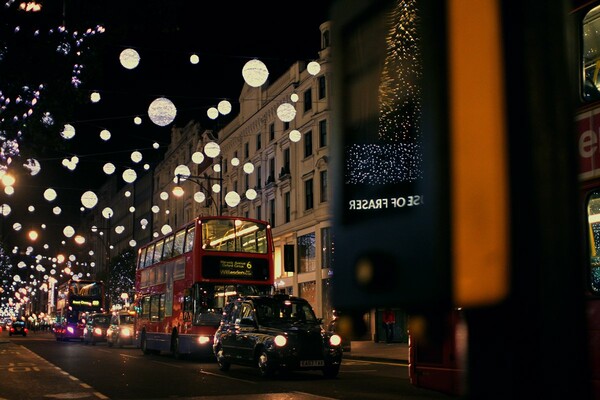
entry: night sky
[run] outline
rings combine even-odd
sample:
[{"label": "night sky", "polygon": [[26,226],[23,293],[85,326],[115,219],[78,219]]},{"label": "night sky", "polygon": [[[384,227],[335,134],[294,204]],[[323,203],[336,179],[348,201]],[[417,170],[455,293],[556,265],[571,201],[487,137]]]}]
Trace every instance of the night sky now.
[{"label": "night sky", "polygon": [[[241,69],[247,61],[257,57],[268,66],[270,80],[275,80],[296,61],[317,59],[320,46],[319,25],[328,19],[330,1],[311,0],[300,3],[274,2],[209,2],[197,0],[94,0],[44,1],[40,13],[18,11],[19,2],[2,0],[4,7],[0,9],[0,89],[6,97],[11,96],[13,100],[1,113],[0,131],[4,140],[22,130],[19,140],[21,154],[13,158],[8,170],[18,176],[14,195],[10,196],[0,192],[0,203],[9,204],[14,211],[3,221],[2,231],[13,241],[24,235],[25,229],[17,233],[11,229],[13,223],[32,224],[46,223],[55,235],[62,236],[63,223],[72,215],[79,215],[81,193],[87,190],[96,190],[106,176],[101,172],[105,162],[114,162],[118,175],[131,164],[131,151],[140,150],[144,158],[140,164],[159,162],[168,143],[172,126],[185,126],[192,119],[200,121],[206,129],[215,129],[217,124],[206,116],[206,110],[225,98],[233,104],[232,117],[237,113],[237,100],[243,85]],[[173,123],[165,127],[154,125],[147,116],[148,107],[153,100],[163,96],[171,100],[177,108],[177,117]],[[19,116],[24,109],[15,100],[24,86],[35,89],[41,82],[44,86],[42,97],[26,121],[13,122],[13,114]],[[140,65],[132,71],[122,67],[118,55],[126,48],[134,48],[141,56]],[[32,176],[21,166],[30,156],[42,164],[39,174]],[[76,137],[67,141],[59,137],[65,122],[76,128]],[[59,196],[50,206],[41,193],[48,187],[54,188]],[[79,163],[73,172],[61,165],[63,159],[79,156]],[[85,37],[80,47],[75,48],[75,37],[83,39],[84,31],[102,26],[102,32]],[[54,125],[41,125],[42,114],[49,109],[54,119]],[[101,102],[94,104],[88,99],[93,90],[101,94]],[[113,137],[108,141],[100,140],[99,132],[108,129]],[[73,84],[73,68],[80,68],[77,85]],[[194,52],[201,60],[194,66],[188,59]],[[59,218],[50,209],[57,205],[64,210]],[[139,125],[133,123],[134,116],[140,116],[143,122]],[[64,27],[68,35],[58,35],[59,27]],[[29,204],[37,207],[33,213],[26,210]],[[162,146],[157,150],[152,147],[155,142]],[[227,123],[225,116],[218,123]]]}]

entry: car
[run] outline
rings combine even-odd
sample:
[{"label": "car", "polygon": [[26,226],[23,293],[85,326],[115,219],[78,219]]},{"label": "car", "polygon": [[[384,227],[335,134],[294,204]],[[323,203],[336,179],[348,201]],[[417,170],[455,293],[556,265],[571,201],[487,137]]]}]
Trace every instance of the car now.
[{"label": "car", "polygon": [[90,315],[86,319],[86,323],[83,332],[83,340],[85,344],[90,344],[94,345],[99,342],[106,342],[106,337],[107,331],[110,325],[111,319],[111,313],[95,313]]},{"label": "car", "polygon": [[28,330],[24,321],[15,321],[10,325],[9,332],[9,336],[18,335],[27,336]]},{"label": "car", "polygon": [[320,370],[327,379],[338,376],[343,354],[340,335],[323,330],[321,318],[317,318],[309,302],[303,298],[282,294],[239,297],[227,304],[223,312],[223,317],[214,337],[213,349],[220,371],[228,371],[233,364],[255,367],[259,370],[260,375],[267,378],[278,372],[284,372],[311,370]]},{"label": "car", "polygon": [[131,345],[135,344],[134,337],[135,311],[122,310],[112,314],[110,324],[108,328],[106,336],[107,344],[110,347],[116,346],[121,348],[125,345]]}]

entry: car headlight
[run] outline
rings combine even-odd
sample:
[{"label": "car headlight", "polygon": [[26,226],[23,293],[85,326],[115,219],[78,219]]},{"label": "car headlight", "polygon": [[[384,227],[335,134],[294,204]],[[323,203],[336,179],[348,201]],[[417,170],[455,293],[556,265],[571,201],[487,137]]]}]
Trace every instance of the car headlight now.
[{"label": "car headlight", "polygon": [[277,335],[274,340],[275,345],[281,347],[285,346],[287,342],[287,338],[285,336],[281,335]]},{"label": "car headlight", "polygon": [[95,328],[94,330],[94,334],[98,335],[102,335],[102,329],[100,328]]},{"label": "car headlight", "polygon": [[74,332],[74,328],[70,326],[68,327],[67,328],[68,333],[73,334]]},{"label": "car headlight", "polygon": [[125,328],[121,330],[122,337],[123,336],[130,336],[131,334],[131,332],[129,328]]},{"label": "car headlight", "polygon": [[334,346],[338,346],[341,344],[342,340],[340,336],[336,334],[333,334],[329,339],[329,341],[330,345]]}]

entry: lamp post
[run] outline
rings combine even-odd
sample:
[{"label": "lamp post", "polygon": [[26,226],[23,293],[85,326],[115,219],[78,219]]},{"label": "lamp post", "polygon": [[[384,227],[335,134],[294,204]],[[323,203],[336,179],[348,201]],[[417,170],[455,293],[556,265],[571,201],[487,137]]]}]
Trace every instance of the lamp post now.
[{"label": "lamp post", "polygon": [[180,186],[181,182],[188,181],[194,182],[200,186],[208,195],[212,200],[212,196],[208,190],[204,186],[202,180],[210,182],[214,181],[218,182],[220,188],[219,193],[218,215],[222,215],[223,197],[223,192],[222,161],[222,156],[219,160],[219,177],[217,178],[206,175],[202,176],[181,174],[176,174],[176,185],[171,192],[177,197],[183,196],[184,192],[183,188]]}]

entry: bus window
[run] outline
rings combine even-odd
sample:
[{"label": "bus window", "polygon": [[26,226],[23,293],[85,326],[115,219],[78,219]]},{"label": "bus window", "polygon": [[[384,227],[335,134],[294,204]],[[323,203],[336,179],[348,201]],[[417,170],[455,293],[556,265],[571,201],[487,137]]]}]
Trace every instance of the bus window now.
[{"label": "bus window", "polygon": [[192,225],[188,227],[185,241],[185,245],[184,252],[189,252],[192,250],[194,241],[195,233],[195,225]]},{"label": "bus window", "polygon": [[587,213],[590,247],[589,245],[590,253],[590,289],[596,293],[600,293],[600,211],[600,193],[594,193],[588,198]]},{"label": "bus window", "polygon": [[142,299],[141,310],[141,317],[145,319],[148,319],[150,314],[150,296],[147,296]]},{"label": "bus window", "polygon": [[180,255],[183,253],[184,245],[185,231],[186,230],[182,229],[175,234],[174,242],[173,253],[172,252],[173,257]]},{"label": "bus window", "polygon": [[148,267],[148,266],[152,265],[153,259],[154,249],[155,245],[153,244],[149,246],[148,246],[144,264],[144,267]]},{"label": "bus window", "polygon": [[173,256],[173,248],[174,236],[171,234],[165,238],[165,242],[163,251],[163,255],[162,259],[164,260],[169,259]]},{"label": "bus window", "polygon": [[164,293],[160,295],[159,314],[159,319],[161,319],[162,320],[165,316],[165,300],[166,296]]},{"label": "bus window", "polygon": [[583,96],[585,100],[592,101],[600,99],[600,78],[599,74],[600,66],[600,7],[595,7],[586,15],[583,21],[583,86]]},{"label": "bus window", "polygon": [[154,254],[153,259],[153,263],[157,263],[161,261],[162,254],[162,250],[164,245],[164,240],[160,240],[162,241],[157,242],[155,246]]},{"label": "bus window", "polygon": [[150,319],[152,322],[156,322],[160,320],[159,310],[160,306],[160,297],[159,295],[155,295],[151,297],[150,312]]}]

